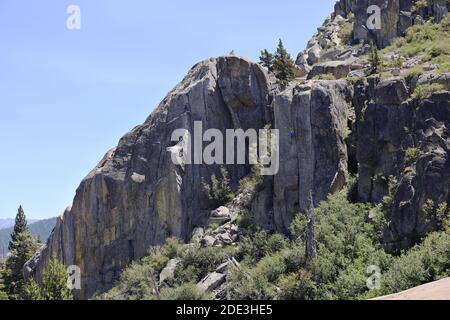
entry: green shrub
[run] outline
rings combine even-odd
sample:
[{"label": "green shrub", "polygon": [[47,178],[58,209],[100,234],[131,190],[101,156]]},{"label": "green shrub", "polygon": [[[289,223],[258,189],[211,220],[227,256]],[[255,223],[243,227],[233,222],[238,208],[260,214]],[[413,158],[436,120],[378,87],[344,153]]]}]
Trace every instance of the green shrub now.
[{"label": "green shrub", "polygon": [[417,0],[412,7],[411,10],[414,13],[419,13],[420,10],[427,8],[428,5],[427,0]]},{"label": "green shrub", "polygon": [[[450,41],[448,41],[448,35],[450,31],[450,14],[438,24],[433,24],[417,25],[410,28],[406,31],[405,37],[400,37],[395,39],[392,44],[383,50],[384,53],[395,52],[404,57],[420,57],[422,61],[429,61],[441,57],[448,57],[450,54]],[[425,0],[421,0],[415,4],[426,2]]]},{"label": "green shrub", "polygon": [[382,62],[380,56],[379,51],[376,45],[372,42],[371,41],[370,44],[369,51],[368,60],[370,64],[370,68],[368,72],[369,75],[371,75],[379,73],[382,71]]},{"label": "green shrub", "polygon": [[[161,290],[160,295],[160,299],[165,301],[170,300],[188,301],[203,300],[207,300],[211,298],[205,293],[202,293],[196,286],[196,285],[191,283],[187,283],[175,288],[165,288]],[[155,298],[155,296],[151,296],[150,298]]]},{"label": "green shrub", "polygon": [[123,300],[141,300],[153,294],[155,288],[155,284],[157,280],[157,275],[154,270],[150,265],[140,262],[134,262],[122,272],[120,279],[115,288],[103,295],[100,299]]},{"label": "green shrub", "polygon": [[174,238],[170,238],[166,240],[166,244],[163,247],[161,251],[161,255],[163,255],[170,259],[172,259],[178,256],[182,247],[182,245],[179,239]]},{"label": "green shrub", "polygon": [[305,242],[306,240],[306,233],[308,221],[308,218],[306,214],[298,214],[294,219],[290,226],[290,230],[291,236],[293,239],[297,239],[302,241]]},{"label": "green shrub", "polygon": [[443,277],[448,277],[450,270],[450,235],[440,231],[440,233],[434,233],[427,237],[424,242],[405,253],[394,262],[389,270],[384,275],[382,279],[382,294],[390,294],[400,292],[425,283],[437,280]]},{"label": "green shrub", "polygon": [[250,272],[248,269],[244,268],[242,270],[232,269],[229,275],[228,284],[229,292],[231,299],[236,300],[272,300],[275,298],[276,294],[275,288],[262,273],[258,272]]},{"label": "green shrub", "polygon": [[36,283],[34,279],[30,279],[25,285],[23,291],[23,296],[24,300],[34,300],[32,301],[40,300],[44,300],[44,298],[41,292],[41,290],[37,283]]},{"label": "green shrub", "polygon": [[311,274],[307,271],[301,270],[296,273],[292,273],[284,275],[280,278],[278,282],[278,287],[282,290],[278,293],[277,298],[279,300],[311,300],[315,298],[315,293],[317,289],[316,284],[312,279]]},{"label": "green shrub", "polygon": [[237,224],[239,227],[241,229],[249,231],[253,229],[254,229],[255,226],[253,218],[248,210],[242,210],[238,216]]},{"label": "green shrub", "polygon": [[267,232],[262,230],[257,232],[253,234],[249,237],[242,240],[238,251],[238,255],[243,259],[247,261],[250,265],[254,264],[265,256],[269,254],[276,253],[286,247],[288,243],[286,239],[282,235],[277,234],[270,236]]},{"label": "green shrub", "polygon": [[280,252],[280,253],[284,259],[284,261],[286,268],[286,272],[290,273],[291,272],[296,272],[304,265],[306,260],[305,253],[305,243],[301,241],[293,241],[288,247]]},{"label": "green shrub", "polygon": [[71,291],[67,285],[69,277],[67,273],[66,267],[60,261],[53,257],[52,257],[45,268],[43,273],[42,296],[44,300],[73,300],[73,296]]},{"label": "green shrub", "polygon": [[270,282],[276,282],[279,276],[286,272],[286,266],[284,258],[279,254],[275,254],[266,256],[260,260],[254,268],[254,272],[262,275]]},{"label": "green shrub", "polygon": [[406,150],[405,154],[406,160],[410,163],[416,163],[419,158],[421,154],[421,153],[420,149],[416,148],[410,148]]},{"label": "green shrub", "polygon": [[175,271],[175,280],[180,284],[187,282],[198,282],[209,273],[214,271],[218,266],[227,260],[227,258],[231,256],[234,248],[221,248],[213,247],[201,248],[197,246],[192,246],[185,250],[180,257],[180,262]]},{"label": "green shrub", "polygon": [[415,66],[407,70],[406,69],[405,76],[408,77],[412,78],[421,76],[424,72],[424,70],[422,66],[420,65],[415,65]]},{"label": "green shrub", "polygon": [[[316,231],[317,257],[305,266],[305,233],[307,222],[306,215],[300,214],[294,219],[290,227],[291,242],[277,236],[270,236],[264,231],[257,232],[241,243],[240,254],[246,266],[248,277],[234,277],[233,287],[237,287],[237,298],[245,298],[253,294],[259,297],[270,296],[274,289],[270,286],[276,285],[281,288],[281,292],[277,293],[277,298],[290,299],[349,299],[368,295],[366,267],[377,264],[383,272],[388,269],[392,261],[392,257],[384,252],[379,241],[382,227],[373,222],[369,223],[367,219],[372,208],[368,205],[350,203],[347,199],[347,195],[344,191],[329,197],[316,210]],[[294,277],[300,277],[298,282],[293,282]],[[304,274],[298,274],[299,270],[303,270]]]},{"label": "green shrub", "polygon": [[203,182],[203,190],[216,207],[223,205],[230,201],[234,198],[234,194],[231,189],[229,176],[225,168],[221,168],[221,178],[217,178],[214,173],[211,177],[211,184],[206,184],[208,183]]},{"label": "green shrub", "polygon": [[445,89],[443,85],[438,83],[435,83],[431,84],[423,84],[416,87],[412,96],[413,99],[417,99],[421,100],[430,98],[433,93],[439,91],[443,90]]},{"label": "green shrub", "polygon": [[384,66],[388,68],[400,68],[402,67],[404,62],[404,58],[399,56],[399,57],[390,60],[384,63]]},{"label": "green shrub", "polygon": [[439,66],[437,71],[440,73],[449,72],[450,72],[450,55],[442,55],[440,56],[435,58],[431,60],[431,63],[436,64]]},{"label": "green shrub", "polygon": [[347,266],[338,276],[332,287],[333,297],[337,299],[342,300],[354,299],[355,297],[368,290],[367,286],[367,282],[368,276],[366,272],[368,266],[361,259],[357,259],[352,263]]},{"label": "green shrub", "polygon": [[366,222],[371,209],[368,205],[348,203],[345,191],[332,196],[326,201],[322,202],[320,206],[316,211],[317,219],[316,231],[317,257],[307,269],[311,274],[316,283],[321,284],[317,293],[320,298],[329,299],[338,299],[354,297],[367,292],[366,281],[362,281],[363,277],[367,280],[366,270],[368,266],[377,265],[383,270],[387,269],[390,263],[390,258],[382,249],[374,224]]},{"label": "green shrub", "polygon": [[354,30],[353,25],[354,21],[354,17],[353,13],[350,13],[346,20],[342,20],[339,24],[340,28],[339,33],[339,37],[344,44],[349,44],[349,45],[353,44],[354,40]]}]

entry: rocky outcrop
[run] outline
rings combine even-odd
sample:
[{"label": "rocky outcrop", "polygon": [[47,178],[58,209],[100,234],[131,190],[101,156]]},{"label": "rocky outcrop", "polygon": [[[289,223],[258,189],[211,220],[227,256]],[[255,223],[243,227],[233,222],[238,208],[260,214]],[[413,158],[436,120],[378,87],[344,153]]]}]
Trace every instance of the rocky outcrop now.
[{"label": "rocky outcrop", "polygon": [[352,46],[347,44],[345,39],[342,39],[342,31],[347,22],[342,16],[338,15],[328,17],[323,24],[314,35],[308,43],[306,49],[297,56],[296,64],[300,70],[303,70],[305,74],[309,73],[314,65],[322,62],[333,61],[343,61],[347,60],[356,54],[356,52]]},{"label": "rocky outcrop", "polygon": [[[368,53],[368,45],[372,40],[380,49],[388,46],[394,38],[405,34],[406,30],[414,25],[421,25],[434,16],[434,22],[439,22],[447,15],[450,9],[450,3],[445,0],[428,0],[426,7],[415,6],[417,0],[340,0],[336,4],[334,13],[329,16],[307,44],[307,48],[298,55],[296,62],[299,69],[311,79],[318,74],[329,73],[335,73],[329,70],[324,72],[322,64],[327,63],[337,64],[339,61],[356,60],[361,56]],[[368,25],[368,21],[375,21],[369,17],[375,12],[369,9],[370,6],[377,6],[380,10],[380,25],[374,26]],[[340,71],[336,78],[342,78]],[[363,62],[359,60],[356,64]]]},{"label": "rocky outcrop", "polygon": [[[109,152],[99,164],[82,182],[77,190],[73,205],[58,221],[57,225],[46,246],[36,259],[25,269],[28,275],[34,274],[39,281],[50,255],[59,258],[64,264],[80,266],[82,274],[80,297],[87,297],[110,288],[118,277],[122,269],[132,261],[145,255],[150,246],[163,243],[170,236],[188,240],[194,228],[206,224],[212,205],[202,188],[202,182],[209,182],[213,174],[220,177],[220,165],[175,165],[171,159],[171,148],[178,143],[171,141],[171,134],[178,129],[186,129],[193,134],[194,121],[202,121],[204,130],[214,128],[223,132],[227,129],[260,129],[270,122],[270,89],[272,85],[264,70],[258,65],[235,56],[226,56],[215,59],[210,59],[195,65],[185,78],[163,101],[147,120],[122,138],[117,147]],[[249,169],[245,164],[227,167],[232,186],[236,186],[240,178],[249,173]]]},{"label": "rocky outcrop", "polygon": [[[403,35],[407,28],[416,24],[421,24],[430,17],[434,17],[434,22],[440,22],[447,14],[450,7],[450,2],[443,0],[426,0],[427,5],[423,7],[419,5],[415,6],[418,1],[414,0],[341,0],[336,4],[334,15],[338,15],[347,18],[351,12],[354,15],[353,36],[354,41],[365,41],[373,39],[376,44],[381,48],[389,45],[394,38],[398,36]],[[381,27],[371,29],[367,27],[367,20],[373,12],[367,9],[374,5],[378,6],[381,10]]]},{"label": "rocky outcrop", "polygon": [[312,69],[308,75],[308,79],[312,79],[315,77],[322,75],[332,75],[335,79],[339,79],[347,77],[351,71],[351,67],[349,61],[327,61],[329,62],[319,63],[313,66]]},{"label": "rocky outcrop", "polygon": [[[415,79],[394,78],[382,80],[375,76],[361,79],[354,84],[349,80],[318,81],[305,79],[329,73],[340,79],[356,71],[363,74],[364,65],[356,58],[367,53],[367,45],[361,44],[354,46],[342,40],[342,33],[351,20],[354,26],[353,40],[368,40],[372,36],[381,48],[420,19],[432,13],[444,14],[443,2],[436,0],[422,12],[412,11],[414,1],[398,0],[369,2],[381,6],[383,29],[372,33],[362,26],[366,22],[369,0],[340,0],[336,6],[336,12],[329,17],[297,59],[297,77],[305,77],[282,86],[259,65],[233,55],[209,59],[194,66],[180,84],[173,89],[146,121],[124,136],[117,147],[108,152],[95,169],[81,182],[72,205],[60,218],[46,245],[24,267],[25,276],[42,281],[43,271],[52,255],[65,264],[80,266],[82,276],[79,297],[87,298],[111,288],[123,268],[146,254],[149,247],[164,243],[169,236],[208,247],[236,245],[241,236],[237,221],[238,216],[248,212],[253,223],[267,230],[286,233],[295,215],[317,205],[331,193],[341,190],[345,186],[349,172],[358,174],[357,201],[388,205],[389,223],[385,231],[385,244],[390,251],[407,248],[440,223],[436,211],[439,205],[450,201],[449,129],[450,123],[450,83],[448,74],[427,74]],[[279,131],[279,172],[274,176],[264,177],[251,188],[242,190],[239,183],[252,175],[252,167],[248,164],[222,166],[201,164],[196,156],[193,163],[183,162],[176,165],[172,160],[188,142],[185,135],[172,142],[172,133],[181,128],[195,134],[195,122],[202,122],[203,130],[216,129],[222,133],[229,129],[262,129],[268,126]],[[214,177],[221,177],[224,169],[228,174],[231,189],[239,195],[227,203],[215,203],[202,186]],[[227,264],[206,277],[197,286],[203,291],[217,291],[217,296],[223,296],[223,283],[226,279]],[[427,99],[415,100],[410,98],[415,87],[427,83],[439,83],[446,90],[432,93]],[[163,285],[173,276],[177,261],[172,260],[163,271],[160,280]],[[432,201],[433,208],[424,209]]]},{"label": "rocky outcrop", "polygon": [[175,271],[179,263],[179,260],[177,259],[171,259],[167,264],[165,268],[160,272],[159,279],[159,284],[160,286],[164,284],[168,281],[173,280],[173,279],[175,275]]},{"label": "rocky outcrop", "polygon": [[202,292],[211,291],[217,289],[220,285],[224,283],[226,279],[226,275],[221,273],[215,272],[210,274],[209,274],[197,284],[197,288]]},{"label": "rocky outcrop", "polygon": [[276,128],[286,128],[280,132],[280,171],[274,178],[274,196],[273,203],[275,222],[278,230],[286,230],[297,213],[306,211],[310,206],[309,196],[312,191],[314,196],[315,204],[326,198],[328,194],[339,190],[345,185],[347,174],[347,165],[348,161],[346,143],[347,121],[350,111],[352,95],[352,89],[346,81],[318,81],[303,85],[293,85],[274,97],[274,115]]},{"label": "rocky outcrop", "polygon": [[[312,190],[317,203],[345,185],[347,171],[347,156],[345,138],[351,92],[346,81],[318,82],[301,86],[293,85],[278,95],[276,85],[260,66],[233,55],[204,61],[194,66],[187,76],[164,100],[148,119],[123,137],[116,148],[110,151],[99,164],[82,182],[76,193],[73,204],[58,221],[57,225],[45,248],[28,263],[25,269],[27,277],[33,275],[40,280],[48,259],[54,255],[67,265],[79,265],[82,273],[80,297],[86,298],[109,289],[118,278],[121,270],[131,262],[144,256],[150,246],[163,243],[170,236],[187,241],[193,238],[203,246],[231,245],[238,240],[237,215],[246,210],[251,211],[254,222],[267,229],[286,232],[294,216],[308,206],[307,196]],[[220,177],[222,168],[218,165],[174,164],[171,157],[181,142],[171,142],[171,134],[177,129],[194,130],[194,121],[202,121],[204,130],[215,128],[224,133],[226,129],[262,129],[268,124],[280,131],[280,172],[274,177],[265,177],[261,186],[251,192],[243,192],[227,205],[216,209],[202,188],[203,182],[209,182],[213,174]],[[240,179],[248,175],[251,169],[248,165],[226,166],[232,188],[236,190]],[[201,228],[213,224],[220,225],[217,229],[207,233]]]},{"label": "rocky outcrop", "polygon": [[[450,93],[446,91],[433,93],[429,99],[421,100],[408,99],[413,88],[407,86],[404,80],[397,78],[380,81],[376,78],[358,82],[355,91],[355,104],[357,116],[357,154],[359,167],[358,188],[359,202],[370,202],[374,205],[387,202],[390,221],[385,233],[386,248],[393,251],[408,248],[429,232],[436,229],[440,220],[436,215],[439,205],[448,203],[450,176],[449,157]],[[426,206],[431,200],[433,207],[427,213]]]}]

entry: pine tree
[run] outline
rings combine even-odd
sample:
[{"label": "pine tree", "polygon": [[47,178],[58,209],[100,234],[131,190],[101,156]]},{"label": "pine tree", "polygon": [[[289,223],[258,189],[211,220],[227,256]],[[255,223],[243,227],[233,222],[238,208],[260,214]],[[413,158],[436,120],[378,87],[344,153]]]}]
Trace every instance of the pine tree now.
[{"label": "pine tree", "polygon": [[261,51],[261,55],[259,59],[260,59],[260,64],[265,67],[271,72],[273,71],[274,60],[274,56],[266,49],[265,49]]},{"label": "pine tree", "polygon": [[25,214],[21,206],[20,205],[15,221],[14,230],[11,236],[11,240],[8,247],[10,252],[8,259],[6,260],[5,269],[3,273],[3,277],[5,282],[5,290],[11,300],[19,299],[23,289],[24,283],[22,270],[24,265],[34,254],[37,248],[29,231]]},{"label": "pine tree", "polygon": [[36,246],[41,247],[43,244],[43,242],[40,234],[38,234],[35,242],[36,244]]},{"label": "pine tree", "polygon": [[295,65],[290,55],[285,48],[281,39],[280,40],[276,52],[274,56],[274,63],[273,68],[277,78],[283,83],[285,84],[291,81],[295,78]]},{"label": "pine tree", "polygon": [[30,279],[25,285],[23,291],[23,296],[25,300],[43,300],[43,297],[40,289],[38,285],[35,281],[34,279]]},{"label": "pine tree", "polygon": [[4,263],[2,262],[0,262],[0,301],[4,300],[8,300],[8,296],[4,290],[4,288],[2,276],[4,273]]},{"label": "pine tree", "polygon": [[45,268],[43,276],[43,298],[46,300],[73,300],[73,296],[71,291],[68,286],[68,282],[69,278],[67,271],[64,265],[57,260],[56,258],[52,257],[49,262],[48,266]]},{"label": "pine tree", "polygon": [[373,41],[370,42],[369,53],[369,61],[370,65],[369,74],[370,75],[376,74],[380,72],[381,62],[379,55],[378,49],[374,43]]}]

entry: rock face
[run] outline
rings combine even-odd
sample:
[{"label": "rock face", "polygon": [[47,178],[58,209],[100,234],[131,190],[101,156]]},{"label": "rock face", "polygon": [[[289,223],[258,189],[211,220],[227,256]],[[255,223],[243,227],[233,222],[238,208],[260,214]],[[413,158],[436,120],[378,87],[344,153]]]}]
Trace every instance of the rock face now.
[{"label": "rock face", "polygon": [[315,204],[326,198],[329,193],[339,190],[345,185],[347,174],[347,149],[345,141],[345,136],[347,129],[347,120],[350,110],[352,95],[352,89],[346,81],[321,81],[303,85],[293,85],[274,97],[274,106],[275,128],[287,128],[280,132],[280,171],[274,178],[274,210],[275,224],[278,230],[286,230],[295,215],[300,212],[306,212],[310,205],[309,194],[313,192],[315,199]]},{"label": "rock face", "polygon": [[327,61],[329,62],[319,63],[314,65],[312,69],[308,75],[308,79],[312,79],[316,76],[323,74],[328,74],[332,75],[335,79],[339,79],[344,78],[348,76],[351,70],[349,62],[341,61]]},{"label": "rock face", "polygon": [[[171,141],[171,134],[178,128],[194,131],[194,121],[202,121],[204,130],[215,128],[223,132],[227,129],[262,129],[268,124],[280,131],[280,172],[274,177],[266,177],[262,189],[247,201],[257,223],[267,229],[285,232],[295,215],[308,206],[306,195],[313,190],[316,203],[326,198],[329,192],[337,191],[345,185],[347,171],[347,157],[345,136],[351,93],[346,81],[314,83],[309,86],[292,86],[278,94],[271,77],[258,65],[233,55],[204,61],[194,66],[187,76],[164,100],[148,119],[123,137],[116,148],[110,151],[99,164],[83,181],[77,191],[73,204],[58,221],[57,225],[45,248],[28,263],[25,269],[26,277],[34,275],[39,282],[49,257],[55,256],[67,265],[76,265],[81,268],[82,276],[80,297],[86,298],[109,289],[118,278],[121,270],[131,262],[144,256],[150,246],[163,243],[171,236],[188,241],[193,236],[205,246],[232,244],[237,239],[236,216],[242,208],[239,199],[247,197],[242,195],[228,207],[221,207],[215,210],[202,187],[204,181],[210,181],[213,174],[220,177],[221,169],[219,165],[174,165],[170,157],[179,143]],[[226,166],[232,186],[236,188],[240,179],[250,173],[250,167],[245,165]],[[215,234],[202,237],[200,228],[212,222],[222,225]]]},{"label": "rock face", "polygon": [[[357,200],[377,205],[384,202],[389,208],[389,223],[385,231],[385,244],[390,251],[408,247],[440,223],[437,214],[438,205],[450,202],[450,91],[450,75],[429,73],[417,79],[393,78],[381,81],[378,77],[364,78],[353,83],[347,80],[317,81],[298,79],[282,87],[259,65],[239,57],[231,55],[206,60],[194,66],[180,84],[173,89],[146,121],[124,136],[116,148],[108,152],[99,164],[80,184],[73,203],[58,220],[55,228],[46,245],[24,267],[25,277],[34,276],[39,283],[50,257],[55,256],[67,266],[75,265],[81,268],[81,290],[78,294],[80,298],[89,298],[112,287],[124,267],[147,254],[149,247],[164,243],[169,236],[198,243],[205,247],[235,245],[240,237],[236,216],[250,210],[254,223],[268,230],[286,233],[295,215],[310,208],[312,193],[314,206],[345,186],[349,173],[358,174]],[[257,188],[242,191],[229,203],[213,203],[202,185],[212,182],[212,176],[221,177],[225,169],[233,191],[237,192],[241,178],[248,177],[252,170],[250,165],[210,165],[185,162],[177,165],[171,160],[187,142],[185,135],[172,142],[172,133],[180,129],[195,133],[195,122],[202,122],[203,130],[216,129],[223,133],[228,129],[262,129],[268,126],[279,131],[279,172],[274,176],[264,177]],[[332,73],[338,78],[345,77],[352,70],[360,71],[364,68],[354,58],[367,52],[367,46],[352,47],[343,43],[339,35],[351,12],[355,15],[355,39],[375,38],[379,46],[384,46],[422,15],[445,12],[442,1],[433,0],[423,13],[412,12],[413,0],[371,1],[383,8],[383,22],[389,27],[373,34],[358,28],[367,15],[368,0],[342,0],[337,3],[335,15],[330,16],[297,59],[298,75]],[[409,99],[416,86],[427,83],[440,83],[445,90],[431,94],[429,98],[421,100]],[[198,286],[203,290],[220,290],[226,277],[223,269],[207,276]],[[171,277],[177,262],[172,260],[167,267],[162,282]],[[215,230],[207,230],[214,223]]]},{"label": "rock face", "polygon": [[[308,43],[307,48],[298,55],[296,62],[299,69],[310,79],[319,74],[332,73],[338,79],[344,77],[344,69],[323,65],[327,63],[335,65],[342,61],[355,59],[368,53],[368,42],[373,41],[380,49],[388,46],[394,38],[405,34],[406,31],[410,26],[424,24],[429,18],[434,17],[435,22],[439,22],[446,16],[450,9],[450,2],[443,0],[427,0],[426,6],[415,5],[417,0],[341,0],[336,3],[334,12],[327,18]],[[369,19],[374,12],[372,6],[379,8],[380,25],[370,26],[376,20]]]},{"label": "rock face", "polygon": [[[35,268],[28,268],[31,274],[35,273],[38,280],[42,278],[42,272],[50,256],[56,256],[67,265],[76,265],[81,268],[82,276],[80,297],[88,297],[111,287],[123,268],[131,262],[144,256],[150,246],[165,242],[166,238],[172,236],[187,240],[194,228],[205,224],[211,209],[209,200],[202,190],[202,181],[209,181],[213,173],[220,177],[220,166],[192,165],[176,166],[171,159],[170,148],[178,143],[171,141],[171,134],[177,129],[186,129],[192,133],[195,121],[202,121],[204,130],[215,128],[223,132],[227,129],[262,129],[269,121],[270,90],[271,84],[263,69],[258,65],[234,56],[206,60],[196,65],[185,78],[165,99],[146,121],[123,137],[116,148],[110,151],[93,171],[83,180],[76,193],[72,208],[67,210],[58,221],[55,229],[39,259],[29,263]],[[233,185],[250,171],[244,166],[229,166],[228,172]]]},{"label": "rock face", "polygon": [[[407,28],[415,24],[421,24],[424,18],[435,17],[435,21],[438,22],[444,18],[448,12],[450,7],[450,2],[443,0],[427,0],[427,5],[424,7],[419,6],[415,7],[417,0],[339,0],[335,7],[335,15],[340,15],[347,18],[350,13],[353,13],[355,18],[354,25],[354,33],[353,37],[355,41],[373,39],[376,44],[381,48],[389,45],[394,38],[403,34]],[[367,21],[373,11],[368,10],[371,5],[377,5],[381,10],[381,24],[380,28],[370,30],[367,27]]]},{"label": "rock face", "polygon": [[[409,100],[409,94],[414,88],[408,87],[404,80],[394,79],[382,81],[372,77],[372,79],[360,81],[355,90],[355,105],[357,116],[357,155],[359,167],[358,192],[360,202],[370,202],[375,205],[389,197],[390,222],[385,233],[386,249],[393,250],[407,249],[428,232],[434,230],[439,222],[435,214],[439,205],[450,202],[449,186],[450,180],[449,153],[450,95],[448,91],[437,92],[431,95],[429,99],[421,100]],[[431,200],[433,205],[430,212],[426,212],[425,207]],[[430,82],[438,80],[432,77],[428,77]]]}]

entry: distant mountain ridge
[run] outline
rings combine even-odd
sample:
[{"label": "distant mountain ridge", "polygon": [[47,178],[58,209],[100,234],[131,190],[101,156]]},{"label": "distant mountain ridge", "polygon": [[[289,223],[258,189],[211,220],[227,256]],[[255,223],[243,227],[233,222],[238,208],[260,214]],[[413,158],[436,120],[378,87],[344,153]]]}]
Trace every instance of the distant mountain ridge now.
[{"label": "distant mountain ridge", "polygon": [[[44,243],[48,238],[56,224],[56,218],[49,218],[51,219],[39,220],[29,220],[29,226],[30,232],[35,240],[39,236]],[[8,227],[0,227],[0,258],[6,256],[8,252],[8,244],[10,240],[11,233],[13,233],[14,219],[1,219],[0,222],[2,223],[1,226],[6,226],[10,220],[12,220],[12,226],[10,223]]]},{"label": "distant mountain ridge", "polygon": [[0,230],[7,228],[8,228],[14,225],[14,219],[0,219]]},{"label": "distant mountain ridge", "polygon": [[[15,220],[14,218],[8,218],[4,219],[0,219],[0,230],[1,230],[12,227],[14,226]],[[34,219],[30,219],[29,221],[28,219],[28,224],[32,224],[40,220]]]}]

